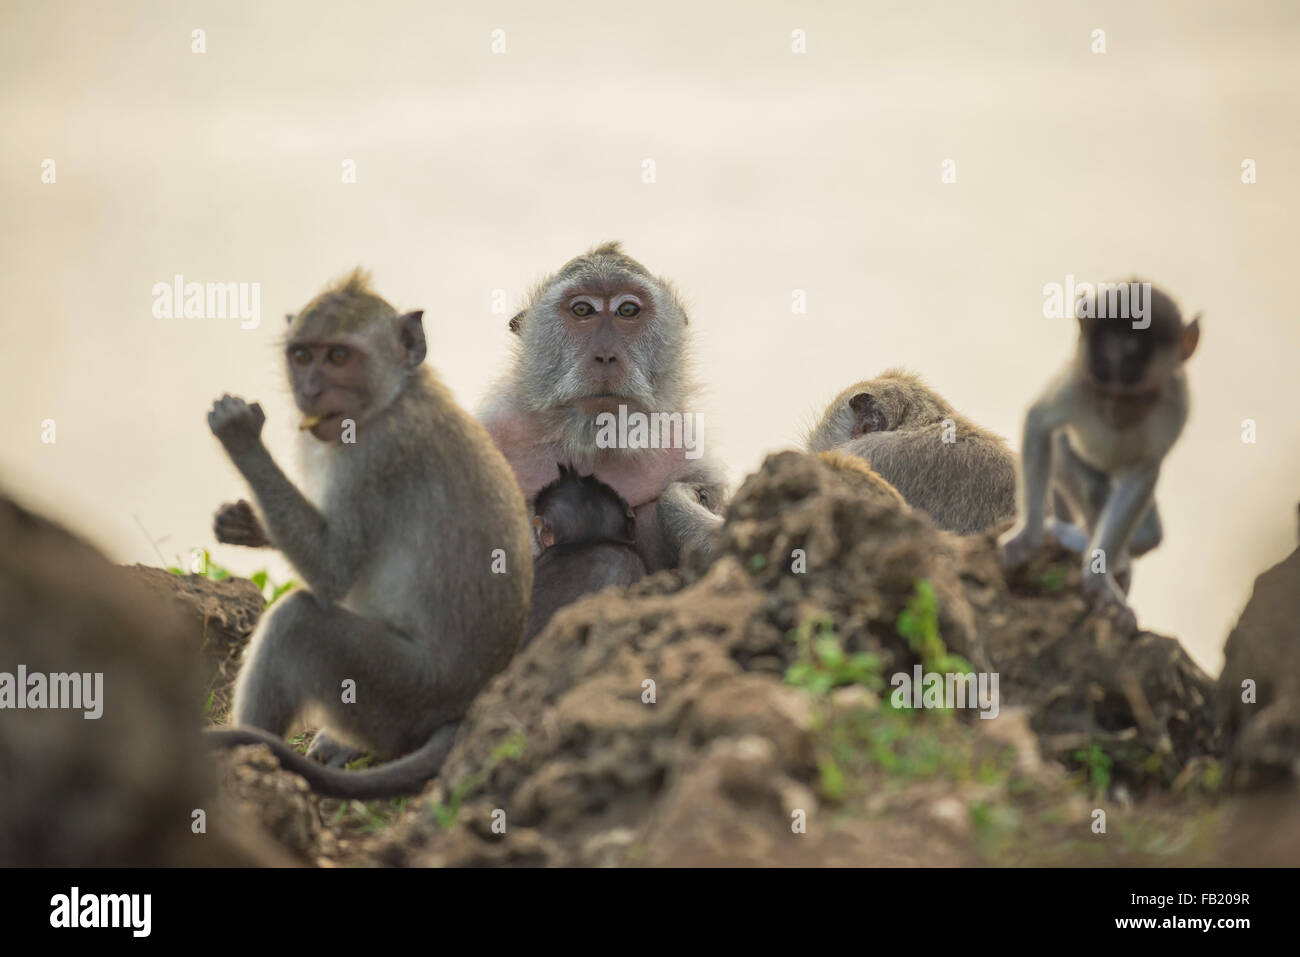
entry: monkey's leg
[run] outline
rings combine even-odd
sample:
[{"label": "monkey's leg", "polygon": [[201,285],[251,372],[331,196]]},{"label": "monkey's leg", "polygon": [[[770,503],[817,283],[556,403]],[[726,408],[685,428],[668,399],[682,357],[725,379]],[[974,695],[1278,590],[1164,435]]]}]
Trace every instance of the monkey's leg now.
[{"label": "monkey's leg", "polygon": [[1134,533],[1122,558],[1122,564],[1114,570],[1115,581],[1127,597],[1130,590],[1132,581],[1132,572],[1131,559],[1139,556],[1155,548],[1163,539],[1162,528],[1156,505],[1153,501]]},{"label": "monkey's leg", "polygon": [[1092,467],[1076,454],[1063,431],[1054,436],[1052,454],[1052,482],[1055,517],[1046,519],[1046,530],[1062,547],[1081,554],[1088,550],[1090,540],[1088,530],[1096,527],[1098,517],[1110,493],[1110,481],[1106,474]]},{"label": "monkey's leg", "polygon": [[354,760],[362,756],[364,752],[340,743],[330,736],[326,729],[322,729],[317,733],[307,751],[307,756],[328,766],[342,768]]},{"label": "monkey's leg", "polygon": [[1163,538],[1163,530],[1156,503],[1153,501],[1134,533],[1128,545],[1128,553],[1130,557],[1138,557],[1150,551],[1159,545]]},{"label": "monkey's leg", "polygon": [[1053,478],[1053,447],[1052,442],[1054,418],[1049,407],[1040,400],[1028,412],[1023,429],[1021,460],[1022,475],[1018,497],[1019,518],[1016,525],[999,538],[1004,567],[1013,568],[1025,564],[1033,553],[1041,546],[1045,529],[1047,495]]},{"label": "monkey's leg", "polygon": [[[1114,481],[1110,496],[1101,513],[1088,551],[1083,560],[1083,587],[1101,604],[1115,606],[1119,612],[1119,620],[1126,630],[1136,630],[1136,619],[1127,605],[1125,593],[1115,580],[1114,572],[1127,570],[1129,541],[1151,505],[1157,474],[1155,470],[1125,473]],[[1093,555],[1100,551],[1106,570],[1093,572]]]},{"label": "monkey's leg", "polygon": [[[366,619],[336,606],[324,606],[306,591],[285,596],[259,623],[237,683],[232,718],[235,723],[250,725],[283,737],[306,710],[319,714],[336,739],[365,748],[386,759],[414,749],[429,738],[436,727],[458,716],[438,707],[440,692],[437,668],[427,647],[374,620]],[[412,711],[411,702],[422,702],[422,708]]]}]

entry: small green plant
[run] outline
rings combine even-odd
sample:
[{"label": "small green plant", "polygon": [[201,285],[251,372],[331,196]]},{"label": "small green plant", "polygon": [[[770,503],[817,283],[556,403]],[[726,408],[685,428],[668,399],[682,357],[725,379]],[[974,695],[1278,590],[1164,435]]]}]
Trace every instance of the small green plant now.
[{"label": "small green plant", "polygon": [[[233,573],[228,569],[214,562],[206,549],[195,549],[192,554],[191,567],[196,569],[191,572],[181,567],[181,558],[177,557],[177,565],[167,566],[167,572],[181,576],[196,574],[213,581],[219,581],[232,577]],[[289,591],[296,587],[294,579],[279,583],[273,580],[265,568],[250,574],[249,579],[262,592],[264,599],[264,607],[268,607]]]},{"label": "small green plant", "polygon": [[269,577],[269,573],[264,569],[253,573],[249,578],[263,593],[266,607],[270,606],[284,594],[296,587],[296,582],[292,579],[281,583],[276,583]]},{"label": "small green plant", "polygon": [[1100,796],[1105,794],[1109,787],[1113,765],[1113,760],[1104,750],[1099,743],[1094,742],[1088,748],[1076,750],[1073,757],[1082,765],[1087,779],[1095,795]]},{"label": "small green plant", "polygon": [[913,652],[917,654],[925,671],[941,673],[968,673],[972,671],[971,665],[962,657],[949,652],[941,637],[938,622],[938,598],[932,585],[928,580],[922,579],[916,582],[913,595],[896,621],[896,630],[908,643]]},{"label": "small green plant", "polygon": [[1038,582],[1039,586],[1048,591],[1059,591],[1064,585],[1066,577],[1065,572],[1061,567],[1054,567],[1048,569],[1039,576]]},{"label": "small green plant", "polygon": [[488,776],[501,761],[517,759],[525,753],[527,738],[521,733],[512,731],[491,752],[483,767],[478,773],[469,775],[463,778],[452,788],[445,801],[430,800],[429,809],[440,829],[447,830],[456,822],[462,802],[471,789]]},{"label": "small green plant", "polygon": [[862,685],[874,691],[884,688],[883,663],[877,655],[867,652],[850,654],[846,652],[830,618],[813,616],[807,619],[790,633],[798,648],[798,658],[787,670],[785,679],[788,684],[804,688],[815,695],[823,695],[835,688],[848,685]]}]

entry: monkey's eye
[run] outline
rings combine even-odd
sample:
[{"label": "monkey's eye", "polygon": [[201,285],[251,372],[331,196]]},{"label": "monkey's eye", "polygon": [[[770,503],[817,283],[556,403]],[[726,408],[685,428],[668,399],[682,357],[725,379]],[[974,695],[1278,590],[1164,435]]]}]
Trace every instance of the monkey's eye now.
[{"label": "monkey's eye", "polygon": [[579,318],[584,318],[594,314],[594,309],[592,305],[584,301],[581,301],[574,304],[571,308],[572,313]]},{"label": "monkey's eye", "polygon": [[630,301],[626,301],[619,306],[617,310],[618,315],[627,318],[635,316],[639,313],[640,307],[634,302]]},{"label": "monkey's eye", "polygon": [[340,346],[335,346],[330,349],[327,354],[327,360],[332,364],[336,366],[341,366],[346,363],[350,355],[350,349]]},{"label": "monkey's eye", "polygon": [[310,364],[312,357],[311,350],[304,346],[297,346],[290,350],[290,358],[292,362],[298,365],[306,365]]}]

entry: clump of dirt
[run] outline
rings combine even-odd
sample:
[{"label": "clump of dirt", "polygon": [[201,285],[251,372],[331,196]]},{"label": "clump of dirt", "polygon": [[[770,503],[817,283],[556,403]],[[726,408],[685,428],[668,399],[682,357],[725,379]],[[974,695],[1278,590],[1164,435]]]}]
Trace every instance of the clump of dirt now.
[{"label": "clump of dirt", "polygon": [[[1093,837],[1085,787],[1101,796],[1119,783],[1132,790],[1168,786],[1212,753],[1216,742],[1211,683],[1172,640],[1153,635],[1122,639],[1079,598],[1075,557],[1051,552],[1007,586],[991,535],[963,540],[937,529],[925,516],[864,497],[857,483],[830,464],[793,452],[770,457],[736,492],[713,554],[625,589],[602,592],[565,609],[475,701],[439,780],[366,852],[394,864],[704,864],[940,863],[1025,860],[1028,846],[1058,863],[1078,859],[1041,850]],[[915,713],[888,708],[885,679],[919,665],[926,671],[994,671],[1001,676],[999,716],[986,721],[972,711]],[[1077,770],[1074,777],[1040,751]]]},{"label": "clump of dirt", "polygon": [[203,696],[187,641],[188,625],[175,607],[160,601],[130,573],[112,565],[89,544],[0,495],[0,661],[4,672],[65,676],[48,682],[48,695],[60,684],[59,701],[47,697],[41,706],[4,711],[0,727],[0,864],[11,866],[192,866],[267,863],[279,859],[268,849],[237,834],[195,833],[193,812],[217,808],[212,759],[199,740]]},{"label": "clump of dirt", "polygon": [[221,777],[220,787],[224,803],[234,810],[235,816],[225,819],[233,827],[244,827],[248,821],[257,821],[267,834],[304,863],[314,863],[320,851],[322,831],[318,803],[304,779],[295,774],[283,771],[269,748],[261,744],[234,748],[220,761]]},{"label": "clump of dirt", "polygon": [[1251,598],[1226,642],[1224,667],[1219,679],[1218,698],[1223,717],[1230,782],[1239,789],[1249,789],[1300,782],[1300,659],[1300,548],[1256,579]]},{"label": "clump of dirt", "polygon": [[207,691],[206,708],[210,716],[223,716],[229,713],[235,680],[243,651],[265,604],[261,590],[250,580],[232,576],[218,581],[199,575],[177,575],[163,569],[140,565],[125,569],[140,585],[172,604],[186,621],[187,626],[182,633],[186,638],[191,656],[199,661],[200,675]]}]

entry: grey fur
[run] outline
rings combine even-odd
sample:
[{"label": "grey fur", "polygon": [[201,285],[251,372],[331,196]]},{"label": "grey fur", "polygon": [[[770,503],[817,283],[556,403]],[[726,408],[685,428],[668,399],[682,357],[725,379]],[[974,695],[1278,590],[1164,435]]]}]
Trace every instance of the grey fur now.
[{"label": "grey fur", "polygon": [[[509,467],[481,425],[460,409],[429,368],[419,363],[425,348],[417,314],[396,323],[386,310],[370,327],[352,319],[349,328],[371,339],[369,355],[379,379],[371,384],[381,404],[357,423],[355,444],[322,442],[305,433],[299,437],[312,497],[299,490],[275,463],[260,439],[261,409],[229,396],[217,402],[209,421],[252,491],[267,539],[289,559],[306,587],[279,600],[258,624],[237,682],[232,719],[265,734],[240,729],[212,736],[215,743],[276,742],[303,718],[323,725],[331,748],[357,747],[384,759],[407,758],[364,773],[312,766],[286,746],[273,747],[282,764],[305,775],[315,789],[340,797],[371,797],[418,790],[436,772],[454,736],[454,727],[486,680],[506,665],[522,637],[533,580],[526,507]],[[342,702],[343,681],[355,681],[356,703]],[[495,549],[505,551],[505,574],[492,570]],[[385,340],[404,330],[402,343]]]},{"label": "grey fur", "polygon": [[[1097,604],[1113,611],[1122,632],[1137,631],[1137,619],[1126,601],[1131,559],[1158,546],[1163,532],[1153,493],[1163,460],[1179,437],[1189,414],[1190,396],[1183,364],[1195,350],[1200,335],[1197,319],[1184,326],[1180,311],[1167,294],[1153,288],[1147,328],[1135,328],[1126,321],[1081,319],[1078,346],[1072,360],[1052,378],[1026,414],[1022,444],[1022,475],[1018,523],[1000,538],[1005,566],[1013,568],[1026,563],[1049,531],[1065,546],[1082,550],[1083,586]],[[1121,366],[1113,356],[1140,355],[1142,362]],[[1048,521],[1049,495],[1058,516]],[[1105,557],[1105,566],[1093,567],[1098,555]]]},{"label": "grey fur", "polygon": [[[808,437],[807,450],[814,453],[835,449],[864,459],[876,472],[900,492],[909,505],[930,515],[940,527],[965,535],[983,531],[1015,514],[1016,462],[1004,439],[963,417],[916,375],[892,368],[875,379],[860,382],[840,392]],[[870,401],[857,403],[863,411],[853,409],[857,396],[870,396]],[[943,441],[951,422],[953,442]],[[855,436],[855,427],[874,429]]]}]

